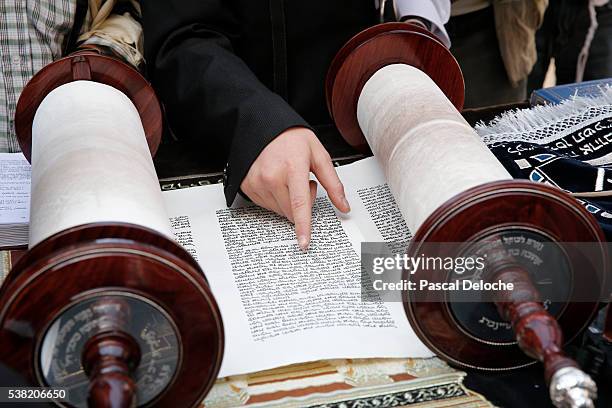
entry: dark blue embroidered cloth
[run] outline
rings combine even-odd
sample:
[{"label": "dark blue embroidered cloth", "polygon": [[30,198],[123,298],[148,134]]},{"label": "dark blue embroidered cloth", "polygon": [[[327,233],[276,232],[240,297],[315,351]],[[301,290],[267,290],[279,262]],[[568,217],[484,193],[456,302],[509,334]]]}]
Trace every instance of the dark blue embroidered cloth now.
[{"label": "dark blue embroidered cloth", "polygon": [[602,227],[608,240],[612,240],[612,89],[608,89],[600,98],[569,101],[557,106],[539,106],[531,109],[512,112],[503,115],[488,125],[480,124],[475,128],[491,150],[513,177],[528,179],[535,182],[548,183],[571,193],[594,215]]}]

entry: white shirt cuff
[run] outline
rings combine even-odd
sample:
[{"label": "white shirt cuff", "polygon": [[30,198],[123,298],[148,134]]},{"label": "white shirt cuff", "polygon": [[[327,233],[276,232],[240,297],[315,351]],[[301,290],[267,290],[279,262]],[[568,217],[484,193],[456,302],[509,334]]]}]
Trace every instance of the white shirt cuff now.
[{"label": "white shirt cuff", "polygon": [[443,42],[446,47],[450,48],[450,39],[444,27],[450,17],[450,0],[387,0],[394,2],[395,12],[398,19],[408,16],[417,16],[427,20],[432,24],[432,32]]}]

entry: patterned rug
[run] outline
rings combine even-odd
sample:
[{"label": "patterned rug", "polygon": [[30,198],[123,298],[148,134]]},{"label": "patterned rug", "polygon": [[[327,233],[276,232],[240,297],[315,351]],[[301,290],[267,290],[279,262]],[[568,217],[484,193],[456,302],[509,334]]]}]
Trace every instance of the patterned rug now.
[{"label": "patterned rug", "polygon": [[306,407],[329,408],[376,408],[401,407],[493,407],[484,397],[464,387],[462,381],[466,374],[450,367],[437,357],[426,359],[378,359],[356,360],[330,360],[294,365],[257,373],[219,379],[203,403],[206,408],[249,407]]}]

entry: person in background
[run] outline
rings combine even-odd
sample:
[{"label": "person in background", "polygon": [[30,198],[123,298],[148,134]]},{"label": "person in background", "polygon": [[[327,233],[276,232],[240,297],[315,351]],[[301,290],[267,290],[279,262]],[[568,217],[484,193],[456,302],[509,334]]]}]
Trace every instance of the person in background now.
[{"label": "person in background", "polygon": [[450,0],[401,0],[376,2],[371,0],[147,0],[142,3],[146,61],[151,79],[166,108],[167,116],[174,133],[180,138],[206,139],[208,148],[227,159],[224,175],[224,192],[228,206],[232,204],[239,190],[257,204],[286,217],[294,223],[299,247],[306,249],[311,237],[311,209],[318,185],[309,179],[310,171],[314,173],[336,207],[345,213],[351,209],[330,158],[336,149],[346,145],[341,139],[327,111],[324,93],[325,74],[333,58],[347,40],[365,28],[379,23],[389,7],[393,8],[397,18],[427,27],[449,45],[443,28],[450,12]]},{"label": "person in background", "polygon": [[453,2],[450,20],[446,27],[452,43],[451,50],[457,59],[462,69],[466,86],[465,108],[470,108],[521,102],[527,98],[527,78],[537,59],[535,40],[536,31],[541,23],[549,0],[458,0]]},{"label": "person in background", "polygon": [[45,0],[33,1],[11,0],[0,0],[0,152],[20,152],[15,132],[14,117],[17,104],[21,92],[27,83],[41,68],[73,51],[77,45],[84,44],[95,46],[119,57],[136,67],[142,64],[142,29],[139,22],[140,7],[137,0]]},{"label": "person in background", "polygon": [[538,60],[529,78],[528,92],[542,88],[551,60],[555,60],[556,84],[564,84],[612,77],[612,3],[608,0],[557,0],[552,2],[546,12],[543,25],[537,33],[537,44]]}]

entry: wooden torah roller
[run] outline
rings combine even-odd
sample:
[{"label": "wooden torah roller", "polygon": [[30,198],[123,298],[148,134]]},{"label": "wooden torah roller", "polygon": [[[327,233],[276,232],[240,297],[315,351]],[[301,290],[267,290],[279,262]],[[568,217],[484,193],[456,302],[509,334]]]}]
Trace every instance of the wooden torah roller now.
[{"label": "wooden torah roller", "polygon": [[52,63],[34,76],[23,92],[17,108],[16,125],[21,148],[32,164],[32,190],[30,249],[11,270],[0,291],[0,360],[30,380],[33,385],[67,389],[67,397],[56,403],[63,406],[130,407],[136,406],[193,407],[200,403],[217,378],[222,358],[224,341],[220,312],[201,269],[193,258],[173,240],[151,157],[158,145],[161,132],[161,111],[152,88],[136,70],[116,59],[89,51],[82,51]]},{"label": "wooden torah roller", "polygon": [[[454,296],[451,291],[403,291],[405,311],[417,335],[437,355],[455,365],[486,370],[505,370],[526,366],[538,360],[543,363],[553,402],[560,407],[589,407],[596,396],[596,385],[562,350],[563,345],[576,337],[590,322],[602,297],[607,262],[603,233],[592,216],[570,195],[544,184],[513,180],[458,112],[463,106],[464,84],[459,66],[449,51],[430,32],[409,24],[387,23],[365,30],[350,40],[337,55],[329,69],[326,85],[328,108],[339,130],[348,143],[362,151],[372,150],[381,166],[398,206],[414,236],[408,248],[409,256],[457,258],[479,254],[490,255],[485,268],[478,276],[460,276],[463,280],[480,278],[514,284],[514,291],[497,291],[494,296],[473,295],[468,299]],[[422,270],[414,276],[404,269],[404,279],[424,278],[433,283],[449,282],[456,278],[450,271],[440,270]],[[546,248],[546,268],[534,261],[533,246]],[[560,243],[587,243],[590,254]]]}]

